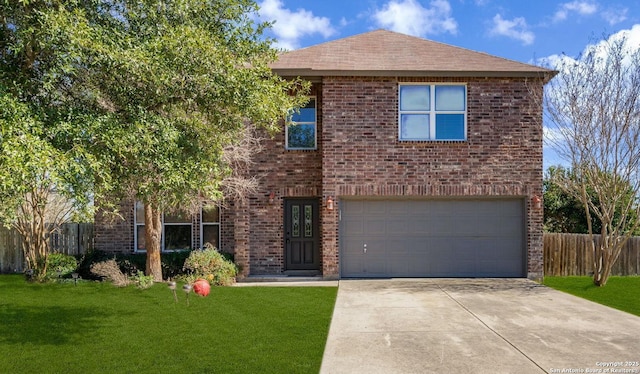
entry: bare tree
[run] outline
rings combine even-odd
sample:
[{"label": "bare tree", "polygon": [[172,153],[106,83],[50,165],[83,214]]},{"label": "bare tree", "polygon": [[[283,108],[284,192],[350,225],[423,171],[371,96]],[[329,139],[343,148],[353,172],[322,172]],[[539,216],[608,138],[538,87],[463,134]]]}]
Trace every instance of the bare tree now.
[{"label": "bare tree", "polygon": [[247,197],[256,193],[257,191],[261,176],[251,174],[250,170],[254,163],[254,156],[262,151],[262,140],[255,126],[247,123],[245,127],[242,131],[237,141],[224,148],[222,158],[224,163],[230,170],[229,174],[222,182],[222,189],[226,198],[233,200],[243,200]]},{"label": "bare tree", "polygon": [[[638,174],[640,166],[640,49],[630,43],[624,34],[618,34],[592,45],[576,60],[563,55],[556,67],[560,74],[546,86],[544,102],[547,119],[547,143],[553,147],[561,158],[570,164],[574,178],[561,178],[556,181],[565,191],[580,201],[584,207],[594,256],[593,269],[594,284],[604,287],[623,246],[640,224],[637,218],[640,213],[640,179]],[[602,223],[600,233],[593,233],[594,216]],[[600,234],[599,241],[595,234]]]}]

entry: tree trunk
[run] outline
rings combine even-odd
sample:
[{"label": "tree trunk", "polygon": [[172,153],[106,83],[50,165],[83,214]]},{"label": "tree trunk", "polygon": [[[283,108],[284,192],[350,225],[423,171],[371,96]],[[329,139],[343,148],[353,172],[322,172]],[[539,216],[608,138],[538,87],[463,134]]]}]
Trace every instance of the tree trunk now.
[{"label": "tree trunk", "polygon": [[149,203],[145,203],[144,209],[145,217],[145,234],[146,256],[146,274],[149,276],[153,276],[154,281],[162,281],[161,252],[161,246],[162,224],[161,213],[155,204]]},{"label": "tree trunk", "polygon": [[33,278],[38,281],[43,281],[46,275],[50,250],[49,242],[51,231],[52,223],[47,222],[46,211],[49,193],[47,189],[35,187],[30,193],[25,194],[25,198],[23,203],[20,207],[17,221],[13,225],[20,235],[22,240],[22,248],[27,265],[27,268],[33,270]]}]

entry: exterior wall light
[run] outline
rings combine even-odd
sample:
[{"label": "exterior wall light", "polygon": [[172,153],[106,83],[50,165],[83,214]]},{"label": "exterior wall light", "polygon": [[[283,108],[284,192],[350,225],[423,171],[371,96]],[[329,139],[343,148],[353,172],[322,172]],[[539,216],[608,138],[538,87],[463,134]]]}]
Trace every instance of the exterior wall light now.
[{"label": "exterior wall light", "polygon": [[334,208],[334,202],[331,196],[329,196],[327,200],[326,205],[327,210],[328,210],[332,211]]},{"label": "exterior wall light", "polygon": [[273,204],[274,202],[275,196],[275,192],[271,191],[273,192],[270,192],[269,199],[269,204]]},{"label": "exterior wall light", "polygon": [[535,209],[541,209],[542,207],[542,200],[538,195],[534,195],[532,198],[532,204]]}]

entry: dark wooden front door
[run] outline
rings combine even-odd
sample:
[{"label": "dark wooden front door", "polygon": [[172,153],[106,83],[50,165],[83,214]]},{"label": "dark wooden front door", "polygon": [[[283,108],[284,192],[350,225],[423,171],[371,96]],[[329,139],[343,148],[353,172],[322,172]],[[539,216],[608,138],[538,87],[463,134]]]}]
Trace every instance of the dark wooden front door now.
[{"label": "dark wooden front door", "polygon": [[285,199],[284,228],[286,270],[315,270],[319,269],[320,262],[319,237],[319,208],[318,199]]}]

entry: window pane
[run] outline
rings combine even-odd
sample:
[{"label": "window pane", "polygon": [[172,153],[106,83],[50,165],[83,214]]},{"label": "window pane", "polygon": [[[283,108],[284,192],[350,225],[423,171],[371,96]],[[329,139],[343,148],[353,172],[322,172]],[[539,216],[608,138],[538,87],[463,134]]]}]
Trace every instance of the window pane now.
[{"label": "window pane", "polygon": [[430,86],[405,85],[400,87],[400,110],[405,111],[411,110],[426,111],[430,109]]},{"label": "window pane", "polygon": [[191,246],[191,225],[165,225],[164,228],[165,245],[164,249],[166,250],[189,249]]},{"label": "window pane", "polygon": [[205,204],[202,208],[202,222],[215,223],[219,222],[219,210],[217,206],[213,204]]},{"label": "window pane", "polygon": [[405,115],[407,114],[401,116],[401,139],[412,140],[429,139],[429,115]]},{"label": "window pane", "polygon": [[304,236],[307,237],[312,237],[313,235],[312,214],[313,213],[311,205],[305,205],[304,208],[304,221],[305,219],[304,226]]},{"label": "window pane", "polygon": [[190,223],[192,222],[191,217],[191,215],[183,212],[177,212],[179,213],[168,214],[164,214],[164,222],[167,223]]},{"label": "window pane", "polygon": [[436,139],[443,140],[465,140],[464,123],[464,114],[436,114]]},{"label": "window pane", "polygon": [[294,113],[291,117],[291,121],[293,121],[297,123],[302,122],[315,122],[315,108],[302,108],[304,109],[300,109],[300,113]]},{"label": "window pane", "polygon": [[316,113],[315,100],[311,99],[304,108],[300,108],[299,113],[294,112],[291,116],[291,121],[298,122],[316,122]]},{"label": "window pane", "polygon": [[463,86],[444,85],[444,86],[435,86],[435,92],[436,110],[441,111],[461,111],[465,110],[465,87]]},{"label": "window pane", "polygon": [[292,205],[292,236],[298,238],[296,237],[300,237],[300,206],[298,205]]},{"label": "window pane", "polygon": [[203,242],[203,246],[208,243],[215,247],[216,249],[220,249],[219,236],[219,225],[203,225],[202,231]]},{"label": "window pane", "polygon": [[137,250],[146,250],[145,237],[145,226],[143,225],[136,225],[137,245]]},{"label": "window pane", "polygon": [[138,223],[145,223],[144,212],[144,205],[143,203],[138,201],[135,205],[135,209],[136,221]]},{"label": "window pane", "polygon": [[315,149],[315,124],[298,124],[288,126],[288,132],[287,130],[288,138],[288,148],[296,148],[311,149]]}]

